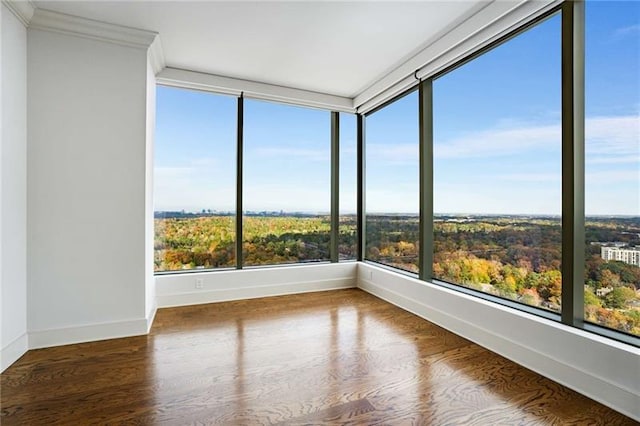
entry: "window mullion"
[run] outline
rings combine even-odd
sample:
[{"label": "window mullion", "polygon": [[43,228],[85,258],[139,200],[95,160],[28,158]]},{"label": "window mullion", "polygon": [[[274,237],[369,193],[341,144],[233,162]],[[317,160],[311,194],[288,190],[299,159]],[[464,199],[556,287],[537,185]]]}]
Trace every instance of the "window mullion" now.
[{"label": "window mullion", "polygon": [[365,146],[364,142],[365,138],[365,133],[364,116],[361,114],[357,114],[357,200],[357,236],[358,234],[357,261],[364,261],[365,245],[365,213],[364,211],[365,205]]},{"label": "window mullion", "polygon": [[242,269],[243,263],[243,136],[244,102],[244,98],[241,94],[237,101],[237,138],[236,173],[236,258],[236,269]]},{"label": "window mullion", "polygon": [[584,267],[585,263],[584,196],[585,149],[584,132],[585,115],[584,104],[584,1],[565,1],[562,6],[562,219],[562,322],[569,325],[582,326],[584,319]]},{"label": "window mullion", "polygon": [[331,224],[330,233],[330,256],[331,262],[338,262],[339,258],[339,195],[339,168],[340,160],[339,156],[340,146],[340,134],[339,113],[335,111],[331,113],[331,203],[330,220]]},{"label": "window mullion", "polygon": [[419,278],[430,282],[433,277],[433,245],[434,240],[433,229],[433,133],[433,96],[432,79],[420,82],[419,91],[419,159],[420,199],[419,210],[420,214],[419,225]]}]

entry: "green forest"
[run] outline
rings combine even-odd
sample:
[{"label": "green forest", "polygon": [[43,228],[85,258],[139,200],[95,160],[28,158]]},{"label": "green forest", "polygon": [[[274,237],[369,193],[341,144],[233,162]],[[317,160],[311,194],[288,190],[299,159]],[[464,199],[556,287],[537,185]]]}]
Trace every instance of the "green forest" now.
[{"label": "green forest", "polygon": [[[205,269],[228,267],[235,267],[235,217],[228,215],[210,215],[192,215],[188,217],[155,218],[155,271],[169,271],[200,268]],[[246,216],[243,221],[243,259],[246,266],[325,261],[330,259],[329,249],[330,239],[330,218],[326,216]],[[339,259],[356,259],[356,225],[354,216],[340,217]]]},{"label": "green forest", "polygon": [[[511,216],[437,216],[434,222],[434,278],[559,313],[562,281],[561,268],[561,224],[559,218]],[[614,242],[640,247],[640,218],[591,218],[586,223],[585,281],[585,318],[591,322],[640,336],[640,268],[622,262],[602,260],[600,253],[601,243]],[[235,267],[235,216],[210,214],[157,214],[155,222],[155,271]],[[288,215],[269,214],[243,217],[243,257],[245,266],[324,261],[329,260],[330,221],[328,216]],[[411,272],[417,272],[419,223],[417,216],[389,215],[370,216],[366,218],[366,259]],[[355,259],[357,246],[355,215],[340,217],[339,242],[340,259]]]}]

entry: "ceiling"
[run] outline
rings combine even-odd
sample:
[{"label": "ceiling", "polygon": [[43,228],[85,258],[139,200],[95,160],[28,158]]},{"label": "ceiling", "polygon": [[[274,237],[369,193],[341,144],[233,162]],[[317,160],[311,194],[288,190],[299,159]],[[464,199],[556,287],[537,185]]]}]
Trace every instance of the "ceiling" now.
[{"label": "ceiling", "polygon": [[167,66],[352,98],[382,78],[418,52],[486,6],[488,1],[450,1],[394,2],[363,1],[357,2],[333,2],[317,1],[283,2],[260,1],[208,2],[160,1],[153,2],[93,1],[35,1],[36,7],[110,23],[158,32]]}]

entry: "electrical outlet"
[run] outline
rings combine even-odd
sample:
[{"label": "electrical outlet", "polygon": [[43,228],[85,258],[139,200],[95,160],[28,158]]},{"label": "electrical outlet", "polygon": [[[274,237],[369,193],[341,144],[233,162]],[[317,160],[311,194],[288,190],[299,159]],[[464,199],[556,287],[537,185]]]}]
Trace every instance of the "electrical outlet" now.
[{"label": "electrical outlet", "polygon": [[201,278],[196,278],[195,283],[195,288],[198,289],[202,289],[203,287],[203,279]]}]

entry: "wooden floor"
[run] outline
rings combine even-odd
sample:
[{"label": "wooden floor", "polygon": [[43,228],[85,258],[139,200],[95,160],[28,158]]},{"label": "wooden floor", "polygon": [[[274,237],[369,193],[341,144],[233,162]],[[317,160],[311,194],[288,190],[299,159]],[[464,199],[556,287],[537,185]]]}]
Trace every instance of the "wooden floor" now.
[{"label": "wooden floor", "polygon": [[176,424],[272,425],[341,424],[364,425],[516,425],[523,424],[586,425],[629,425],[637,423],[595,402],[415,316],[363,292],[355,289],[158,310],[151,335],[30,351],[1,375],[1,425]]}]

